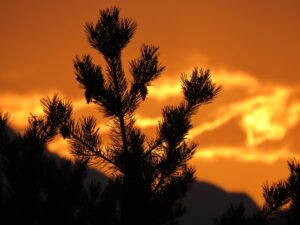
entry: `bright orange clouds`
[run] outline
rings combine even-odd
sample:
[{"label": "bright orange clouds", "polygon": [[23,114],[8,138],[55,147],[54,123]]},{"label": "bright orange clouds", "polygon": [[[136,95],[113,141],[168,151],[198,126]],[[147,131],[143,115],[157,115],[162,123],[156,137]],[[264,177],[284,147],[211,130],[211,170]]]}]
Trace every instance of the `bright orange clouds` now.
[{"label": "bright orange clouds", "polygon": [[[282,158],[287,159],[291,154],[289,150],[278,149],[273,152],[265,153],[255,150],[256,146],[268,140],[280,140],[284,139],[286,132],[300,121],[300,101],[289,101],[292,95],[292,91],[287,88],[273,86],[265,87],[259,84],[257,80],[248,75],[242,74],[231,74],[227,72],[222,72],[214,74],[214,80],[216,80],[228,90],[234,88],[247,88],[247,84],[251,84],[252,92],[251,97],[245,98],[239,101],[232,102],[231,104],[222,106],[216,110],[214,118],[207,121],[204,120],[195,125],[187,137],[193,140],[205,132],[212,131],[217,128],[222,126],[233,118],[239,118],[240,122],[240,127],[245,133],[247,137],[244,149],[237,149],[235,145],[215,148],[202,149],[196,156],[212,160],[211,159],[215,157],[234,158],[244,161],[260,161],[270,163]],[[0,106],[4,109],[12,114],[12,124],[19,127],[25,127],[28,112],[39,115],[43,113],[39,101],[42,97],[41,95],[25,96],[0,96]],[[151,86],[149,92],[149,105],[152,99],[156,99],[166,104],[169,97],[182,97],[180,82],[175,82],[171,80],[168,82],[161,82],[156,85]],[[137,125],[142,128],[157,127],[160,116],[148,117],[144,117],[141,115],[136,115]],[[75,112],[81,110],[89,106],[83,98],[73,101]],[[105,133],[110,129],[99,121],[102,133]],[[246,152],[245,150],[251,148],[255,151]],[[229,78],[233,75],[233,79]]]},{"label": "bright orange clouds", "polygon": [[[104,61],[88,45],[84,31],[85,22],[93,20],[97,17],[98,9],[118,5],[121,9],[121,14],[137,20],[138,28],[132,42],[124,53],[124,66],[127,67],[127,62],[138,55],[141,43],[148,43],[160,46],[162,64],[167,66],[166,73],[149,88],[149,99],[143,104],[136,117],[138,123],[149,135],[153,134],[160,116],[161,109],[164,105],[179,103],[181,95],[180,73],[191,73],[194,66],[204,67],[212,69],[212,79],[218,84],[223,86],[223,91],[211,105],[202,107],[194,119],[194,127],[187,137],[200,144],[195,159],[211,168],[215,167],[220,169],[224,165],[229,168],[229,163],[236,165],[236,170],[230,169],[230,173],[239,173],[239,168],[251,165],[261,168],[269,168],[251,187],[259,191],[263,180],[276,179],[271,168],[272,164],[277,172],[286,171],[283,161],[292,156],[299,156],[296,149],[300,123],[300,96],[298,91],[300,68],[298,64],[298,54],[300,50],[300,26],[299,1],[253,1],[244,2],[238,1],[190,1],[186,3],[179,1],[158,1],[144,2],[132,0],[124,2],[118,1],[52,1],[42,3],[36,0],[28,1],[0,1],[0,24],[1,28],[0,45],[0,111],[10,112],[11,116],[10,122],[14,127],[23,128],[30,113],[42,114],[39,99],[58,93],[72,100],[76,114],[95,113],[95,106],[87,106],[75,79],[72,62],[76,54],[92,53],[97,63]],[[233,190],[246,191],[259,200],[258,193],[247,189],[243,179],[227,182],[222,175],[207,171],[207,176],[198,176]],[[63,140],[58,139],[49,145],[50,150],[66,149],[67,145]],[[103,134],[107,133],[107,122],[100,119],[99,125]],[[66,157],[67,152],[60,152]]]}]

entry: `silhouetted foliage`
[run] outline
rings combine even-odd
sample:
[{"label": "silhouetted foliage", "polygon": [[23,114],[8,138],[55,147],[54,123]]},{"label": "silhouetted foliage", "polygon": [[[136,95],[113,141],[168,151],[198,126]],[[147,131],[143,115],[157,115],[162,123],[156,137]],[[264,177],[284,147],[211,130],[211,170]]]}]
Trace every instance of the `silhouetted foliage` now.
[{"label": "silhouetted foliage", "polygon": [[[247,216],[245,215],[245,211],[242,205],[236,206],[238,207],[231,206],[224,215],[216,219],[215,224],[218,225],[236,224],[245,225],[251,225],[249,224],[259,225],[272,224],[272,221],[276,220],[276,217],[280,214],[285,213],[286,215],[287,224],[292,225],[296,225],[300,224],[300,162],[294,159],[295,160],[289,160],[288,163],[290,173],[288,178],[280,181],[271,185],[271,186],[267,184],[263,186],[263,194],[265,202],[258,212],[254,214]],[[238,223],[235,221],[239,221]]]},{"label": "silhouetted foliage", "polygon": [[5,114],[0,114],[0,207],[1,223],[6,225],[33,224],[45,225],[62,224],[99,224],[100,218],[104,221],[107,216],[98,210],[102,207],[100,203],[110,196],[100,197],[100,188],[99,183],[95,183],[87,182],[86,177],[87,168],[85,163],[81,162],[72,163],[71,161],[62,159],[58,160],[50,155],[46,150],[46,144],[53,138],[56,133],[56,128],[53,127],[53,119],[48,113],[48,118],[32,116],[29,120],[29,124],[23,135],[17,134],[9,129],[7,125],[8,116]]},{"label": "silhouetted foliage", "polygon": [[239,206],[235,206],[231,205],[227,210],[226,214],[223,215],[215,221],[215,224],[218,225],[237,225],[246,224],[245,209],[243,205],[241,204],[237,205]]},{"label": "silhouetted foliage", "polygon": [[100,66],[94,64],[90,55],[75,58],[74,63],[76,78],[84,92],[87,103],[95,103],[105,115],[111,119],[111,133],[112,144],[108,146],[102,146],[96,120],[92,117],[84,117],[79,122],[75,122],[72,117],[72,108],[70,104],[61,100],[56,96],[52,99],[43,99],[45,112],[54,124],[58,124],[57,128],[63,137],[68,139],[71,145],[73,155],[82,162],[89,162],[94,159],[101,160],[103,164],[109,165],[114,172],[113,177],[113,186],[117,194],[114,209],[115,222],[122,225],[147,224],[174,224],[177,218],[184,213],[184,208],[181,204],[181,200],[194,180],[194,170],[186,164],[193,155],[197,146],[186,138],[191,125],[191,116],[196,113],[199,106],[210,102],[221,89],[211,82],[209,70],[196,69],[189,75],[182,75],[182,87],[185,99],[177,106],[167,106],[162,111],[162,120],[158,122],[157,131],[157,137],[152,140],[147,138],[136,124],[134,113],[140,103],[146,99],[148,92],[147,88],[151,82],[159,76],[164,69],[158,62],[158,47],[147,45],[142,46],[140,57],[131,61],[129,70],[132,76],[132,82],[127,81],[121,60],[121,52],[130,41],[136,29],[136,23],[129,19],[120,19],[118,8],[100,10],[100,17],[96,24],[88,23],[86,27],[86,31],[90,45],[105,57],[106,65],[105,73]]}]

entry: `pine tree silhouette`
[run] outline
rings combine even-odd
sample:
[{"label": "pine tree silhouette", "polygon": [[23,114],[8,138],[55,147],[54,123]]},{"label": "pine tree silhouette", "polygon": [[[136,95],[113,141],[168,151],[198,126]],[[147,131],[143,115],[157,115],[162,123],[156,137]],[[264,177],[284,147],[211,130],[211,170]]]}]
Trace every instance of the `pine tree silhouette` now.
[{"label": "pine tree silhouette", "polygon": [[32,224],[47,225],[57,224],[84,225],[99,224],[100,220],[109,225],[112,216],[104,213],[106,213],[102,204],[113,195],[101,194],[100,184],[97,182],[91,183],[86,181],[87,166],[82,162],[77,162],[73,163],[69,160],[57,159],[53,157],[46,152],[46,144],[53,138],[56,133],[56,126],[49,118],[32,116],[29,120],[29,124],[23,135],[17,134],[9,129],[7,124],[8,118],[7,114],[0,114],[0,212],[1,224],[6,225]]},{"label": "pine tree silhouette", "polygon": [[72,107],[57,97],[43,100],[45,111],[51,121],[58,125],[61,135],[69,140],[74,156],[84,162],[88,162],[94,159],[101,159],[102,163],[109,165],[113,172],[113,185],[117,195],[114,205],[117,217],[115,222],[122,225],[149,224],[174,224],[177,218],[184,213],[184,208],[180,201],[194,180],[194,170],[186,164],[192,157],[197,146],[185,137],[191,128],[191,116],[196,113],[199,106],[210,102],[220,90],[211,80],[209,71],[195,68],[191,75],[182,75],[182,88],[184,95],[184,99],[178,106],[167,106],[162,111],[162,118],[157,127],[157,137],[152,140],[148,140],[136,124],[134,113],[140,103],[146,99],[148,92],[147,86],[163,72],[164,68],[158,61],[158,47],[147,45],[142,46],[139,58],[133,60],[129,63],[132,82],[127,81],[121,59],[121,53],[130,41],[136,29],[136,23],[128,18],[119,18],[119,8],[100,10],[100,17],[96,24],[88,23],[86,27],[86,31],[90,45],[105,57],[106,65],[106,72],[99,66],[94,64],[90,55],[78,57],[73,61],[76,72],[76,78],[84,91],[86,102],[98,105],[102,113],[111,120],[111,135],[112,143],[109,147],[101,145],[101,139],[96,124],[96,120],[92,117],[85,117],[76,123],[71,116]]},{"label": "pine tree silhouette", "polygon": [[255,213],[249,216],[245,215],[245,210],[243,205],[235,206],[230,206],[225,214],[215,220],[215,225],[259,225],[272,224],[272,221],[276,221],[276,217],[280,214],[285,213],[286,219],[288,225],[296,225],[300,224],[300,162],[294,159],[288,161],[288,164],[290,173],[288,178],[284,180],[279,181],[271,185],[267,184],[263,186],[263,194],[265,202],[263,206]]}]

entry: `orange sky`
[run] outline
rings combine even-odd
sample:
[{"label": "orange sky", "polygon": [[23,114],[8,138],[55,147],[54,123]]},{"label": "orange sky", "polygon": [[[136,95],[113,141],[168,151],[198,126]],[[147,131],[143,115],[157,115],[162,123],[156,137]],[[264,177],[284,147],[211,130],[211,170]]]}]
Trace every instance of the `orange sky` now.
[{"label": "orange sky", "polygon": [[[267,180],[271,182],[287,176],[286,160],[291,157],[299,157],[300,105],[300,69],[299,65],[300,39],[300,2],[295,0],[279,1],[239,1],[173,1],[107,1],[91,0],[87,1],[71,0],[62,1],[14,0],[1,0],[0,5],[0,111],[8,111],[11,115],[11,125],[18,128],[24,128],[29,112],[40,114],[39,99],[57,92],[73,101],[77,115],[97,112],[94,105],[87,105],[75,79],[72,61],[76,55],[91,53],[97,62],[103,63],[103,59],[88,45],[84,31],[84,24],[88,21],[95,21],[98,16],[98,9],[119,5],[122,15],[137,20],[138,28],[135,36],[124,52],[124,65],[131,59],[138,56],[140,47],[143,43],[160,45],[161,61],[166,67],[165,74],[151,86],[148,100],[142,104],[137,116],[140,125],[148,135],[153,135],[163,105],[177,103],[181,96],[179,80],[180,74],[190,72],[194,66],[210,68],[214,81],[223,86],[222,92],[212,104],[202,107],[193,120],[194,126],[189,135],[199,145],[197,154],[191,163],[197,168],[197,178],[214,183],[229,191],[244,191],[258,202],[262,202],[261,187]],[[58,146],[66,146],[58,140],[49,146],[53,151],[57,151]],[[99,125],[105,134],[105,122],[99,115]],[[65,156],[67,152],[59,152]]]}]

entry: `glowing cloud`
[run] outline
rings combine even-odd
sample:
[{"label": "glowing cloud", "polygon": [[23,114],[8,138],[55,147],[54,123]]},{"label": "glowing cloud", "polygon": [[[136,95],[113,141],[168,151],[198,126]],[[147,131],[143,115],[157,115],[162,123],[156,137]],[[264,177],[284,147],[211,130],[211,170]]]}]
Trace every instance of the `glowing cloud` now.
[{"label": "glowing cloud", "polygon": [[[204,148],[197,152],[196,156],[205,159],[210,160],[216,157],[229,158],[233,158],[244,161],[259,161],[267,163],[271,163],[280,159],[285,159],[292,155],[287,148],[266,153],[256,150],[256,146],[266,141],[271,141],[282,140],[288,131],[300,121],[300,101],[291,101],[294,93],[291,89],[285,87],[270,85],[266,87],[249,75],[241,73],[230,73],[226,71],[217,71],[212,77],[215,82],[223,86],[227,90],[230,88],[244,88],[247,92],[251,86],[251,97],[232,102],[217,109],[213,119],[196,125],[189,133],[188,138],[193,139],[205,132],[213,130],[221,126],[232,119],[237,118],[240,122],[241,129],[245,131],[247,138],[244,149],[236,148],[229,146],[214,148]],[[22,129],[26,126],[28,117],[31,113],[37,115],[43,114],[40,99],[46,96],[34,94],[32,95],[0,95],[0,111],[10,112],[12,125]],[[165,101],[171,97],[179,97],[181,94],[181,87],[180,82],[172,80],[163,80],[153,86],[149,87],[149,97],[156,100]],[[143,128],[156,127],[160,118],[150,117],[146,118],[136,114],[136,123],[139,127]],[[57,139],[48,145],[51,151],[58,151],[58,153],[68,157],[67,151],[68,147],[66,142],[61,139]],[[72,100],[75,111],[84,109],[88,107],[84,98]],[[109,126],[101,126],[102,135],[109,131]],[[61,153],[61,149],[66,150]]]},{"label": "glowing cloud", "polygon": [[153,127],[159,124],[158,123],[160,119],[161,118],[145,118],[139,115],[136,115],[136,121],[138,126],[142,128]]},{"label": "glowing cloud", "polygon": [[254,162],[252,161],[271,164],[281,159],[286,160],[290,158],[292,154],[296,157],[299,157],[299,155],[297,156],[293,153],[289,152],[290,151],[286,149],[282,149],[270,152],[265,152],[259,151],[255,149],[251,149],[239,148],[229,147],[223,146],[225,147],[217,147],[203,148],[197,151],[195,155],[196,158],[208,160],[213,160],[217,158],[233,159],[238,161],[247,162]]},{"label": "glowing cloud", "polygon": [[201,134],[206,131],[212,130],[227,122],[233,118],[240,118],[241,124],[240,122],[241,128],[247,133],[247,145],[251,146],[255,146],[267,140],[280,140],[284,138],[287,131],[294,126],[300,121],[300,102],[295,102],[289,103],[289,100],[292,94],[288,89],[280,87],[272,87],[267,94],[259,94],[241,101],[235,102],[227,106],[222,107],[218,112],[215,120],[200,124],[190,131],[189,137],[193,138]]},{"label": "glowing cloud", "polygon": [[245,88],[249,89],[253,91],[254,90],[258,87],[258,82],[253,76],[240,72],[235,72],[233,73],[226,70],[219,70],[215,72],[212,72],[212,81],[222,86],[227,89],[239,87]]},{"label": "glowing cloud", "polygon": [[158,100],[162,101],[166,100],[171,97],[177,97],[181,95],[181,86],[180,82],[174,82],[174,80],[165,80],[158,84],[155,84],[155,86],[152,86],[148,87],[149,95],[150,98],[154,98]]},{"label": "glowing cloud", "polygon": [[[42,115],[43,111],[42,107],[39,101],[46,96],[51,96],[54,94],[42,95],[38,94],[26,95],[11,95],[6,94],[0,96],[0,111],[7,112],[9,113],[11,120],[13,126],[23,129],[27,125],[29,114],[36,115]],[[78,99],[74,101],[72,103],[74,110],[79,110],[88,107],[84,99]],[[51,93],[59,93],[55,91]]]},{"label": "glowing cloud", "polygon": [[[219,70],[221,71],[212,72],[212,81],[220,85],[221,85],[227,89],[239,87],[246,87],[252,91],[256,89],[258,85],[258,81],[252,76],[239,72],[232,73],[225,70]],[[165,79],[158,82],[154,82],[154,85],[149,87],[149,97],[162,101],[166,100],[171,97],[176,97],[180,96],[182,92],[180,80],[177,76],[176,79]],[[187,71],[191,71],[194,69],[189,69]]]},{"label": "glowing cloud", "polygon": [[279,88],[275,88],[271,94],[254,98],[255,101],[252,102],[250,109],[246,110],[242,117],[241,125],[247,134],[247,144],[253,146],[261,143],[267,140],[280,140],[284,138],[287,130],[296,125],[296,124],[300,119],[300,104],[295,102],[293,103],[288,103],[291,93],[287,89]]},{"label": "glowing cloud", "polygon": [[[42,115],[42,108],[40,104],[40,99],[46,96],[51,96],[54,94],[47,94],[43,95],[39,94],[25,95],[11,95],[0,95],[0,110],[9,112],[11,114],[13,125],[17,127],[22,128],[26,126],[28,117],[30,113],[37,115]],[[170,79],[166,79],[161,81],[153,86],[149,86],[149,97],[157,100],[164,101],[171,97],[177,97],[181,95],[181,86],[180,82],[177,77],[175,81]],[[258,82],[253,78],[251,76],[240,73],[236,73],[232,74],[224,70],[214,74],[213,78],[214,82],[221,83],[225,88],[230,88],[238,86],[250,85],[255,86]],[[158,118],[144,118],[138,117],[138,123],[142,127],[154,126],[157,124]],[[84,98],[71,101],[75,110],[79,110],[88,107]],[[219,121],[220,122],[214,122],[215,126],[223,124]],[[59,93],[58,91],[54,91],[50,93]]]},{"label": "glowing cloud", "polygon": [[30,114],[31,113],[35,115],[39,115],[43,113],[42,108],[40,105],[40,100],[42,96],[36,94],[36,95],[27,96],[11,95],[6,95],[0,96],[0,111],[8,112],[9,113],[12,120],[12,125],[18,127],[18,128],[22,128],[27,125],[28,118]]}]

